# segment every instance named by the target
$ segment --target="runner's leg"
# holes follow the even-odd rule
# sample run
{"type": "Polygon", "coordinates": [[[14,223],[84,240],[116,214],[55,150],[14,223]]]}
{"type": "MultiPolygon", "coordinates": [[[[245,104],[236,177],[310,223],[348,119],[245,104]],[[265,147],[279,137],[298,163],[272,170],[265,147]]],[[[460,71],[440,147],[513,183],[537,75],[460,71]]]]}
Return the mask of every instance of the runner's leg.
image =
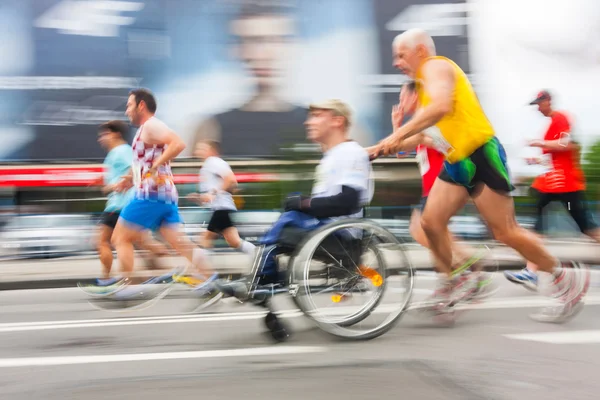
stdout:
{"type": "Polygon", "coordinates": [[[211,277],[214,271],[208,265],[208,261],[203,250],[196,247],[196,246],[179,227],[179,224],[173,223],[168,223],[161,226],[160,233],[167,243],[181,255],[187,259],[194,267],[200,275],[205,278],[211,277]]]}
{"type": "Polygon", "coordinates": [[[104,224],[100,225],[97,245],[97,249],[102,267],[103,268],[102,279],[109,279],[112,267],[113,261],[113,254],[111,244],[111,239],[113,232],[112,228],[104,224]]]}
{"type": "Polygon", "coordinates": [[[520,226],[516,221],[515,217],[514,202],[512,198],[509,194],[502,194],[491,189],[487,186],[483,186],[482,190],[474,199],[475,205],[491,231],[495,239],[503,243],[517,251],[526,259],[538,265],[539,269],[551,273],[558,264],[558,260],[554,257],[546,250],[541,241],[536,235],[520,226]]]}
{"type": "Polygon", "coordinates": [[[112,237],[113,243],[117,251],[118,258],[124,278],[130,279],[133,271],[135,258],[134,244],[141,243],[146,236],[148,231],[158,225],[163,217],[164,212],[161,204],[145,200],[135,199],[128,203],[121,212],[112,237]]]}
{"type": "Polygon", "coordinates": [[[135,255],[134,250],[134,244],[142,240],[142,236],[144,233],[143,228],[131,225],[122,219],[120,219],[117,224],[113,233],[112,240],[117,252],[117,255],[123,278],[130,280],[134,267],[134,259],[135,255]]]}
{"type": "MultiPolygon", "coordinates": [[[[545,208],[553,201],[556,200],[553,195],[548,193],[544,193],[536,191],[538,199],[536,205],[536,222],[534,228],[535,232],[538,232],[537,236],[541,239],[541,234],[545,231],[544,224],[546,221],[544,213],[545,208]]],[[[526,269],[530,272],[535,274],[538,268],[535,264],[528,260],[526,269]]]]}
{"type": "Polygon", "coordinates": [[[475,203],[497,240],[501,241],[521,254],[525,259],[534,263],[539,267],[540,293],[560,299],[560,306],[548,308],[539,313],[532,315],[532,318],[541,322],[563,322],[573,317],[583,308],[582,300],[589,288],[590,278],[589,267],[576,263],[570,263],[574,268],[562,268],[562,263],[548,252],[539,238],[533,233],[526,230],[516,222],[514,206],[514,202],[510,194],[514,188],[510,180],[504,148],[497,139],[493,138],[470,156],[471,161],[476,167],[477,171],[474,181],[481,190],[475,197],[475,203]]]}
{"type": "MultiPolygon", "coordinates": [[[[421,226],[421,211],[417,209],[414,209],[410,221],[409,231],[414,240],[422,246],[430,250],[430,244],[421,226]]],[[[461,245],[450,231],[448,231],[449,239],[452,244],[453,258],[454,260],[453,265],[459,264],[463,261],[469,258],[474,251],[468,246],[461,245]]],[[[436,265],[436,271],[438,268],[436,265]]]]}
{"type": "Polygon", "coordinates": [[[254,254],[256,247],[255,245],[247,241],[240,238],[237,228],[233,227],[226,228],[223,232],[223,235],[228,245],[250,256],[254,254]]]}
{"type": "MultiPolygon", "coordinates": [[[[594,220],[585,203],[583,193],[579,192],[570,192],[568,193],[552,194],[538,193],[539,196],[537,205],[538,217],[536,224],[536,231],[541,231],[542,210],[552,201],[556,200],[560,201],[571,216],[579,228],[581,232],[600,243],[600,230],[594,220]]],[[[537,282],[537,277],[536,275],[537,267],[533,262],[528,262],[525,270],[516,273],[507,271],[505,275],[508,279],[516,283],[524,283],[529,289],[534,289],[537,282]]]]}
{"type": "Polygon", "coordinates": [[[152,237],[152,233],[149,231],[143,235],[141,242],[136,243],[136,247],[147,251],[149,254],[145,255],[146,261],[146,267],[149,269],[158,269],[159,267],[157,260],[161,257],[167,256],[169,252],[168,248],[160,242],[152,237]]]}
{"type": "MultiPolygon", "coordinates": [[[[504,274],[507,279],[511,282],[524,285],[527,288],[531,290],[536,290],[537,286],[537,273],[538,268],[536,264],[530,261],[526,261],[526,267],[520,271],[505,271],[504,274]]],[[[536,207],[536,221],[534,226],[534,230],[537,237],[542,240],[541,234],[544,230],[544,209],[555,199],[552,194],[544,193],[534,190],[537,198],[536,207]]]]}
{"type": "Polygon", "coordinates": [[[435,182],[428,196],[427,204],[421,216],[421,226],[426,237],[430,249],[438,262],[438,266],[441,272],[450,275],[452,271],[453,259],[453,251],[451,237],[448,226],[451,217],[457,213],[466,203],[469,197],[467,191],[464,187],[446,182],[438,178],[435,182]]]}
{"type": "Polygon", "coordinates": [[[567,210],[575,222],[582,233],[600,243],[600,230],[598,225],[595,221],[593,216],[585,202],[585,196],[584,192],[579,191],[577,192],[573,192],[561,194],[560,199],[563,205],[567,210]]]}
{"type": "Polygon", "coordinates": [[[201,235],[200,241],[200,245],[205,249],[209,249],[213,247],[213,243],[220,235],[217,233],[207,230],[201,235]]]}

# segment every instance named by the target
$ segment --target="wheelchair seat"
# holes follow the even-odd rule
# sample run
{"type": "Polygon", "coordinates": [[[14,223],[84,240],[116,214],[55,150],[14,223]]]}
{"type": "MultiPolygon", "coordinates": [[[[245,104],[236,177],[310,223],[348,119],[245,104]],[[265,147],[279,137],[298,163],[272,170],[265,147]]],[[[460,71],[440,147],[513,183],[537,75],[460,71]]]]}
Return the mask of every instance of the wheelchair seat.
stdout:
{"type": "MultiPolygon", "coordinates": [[[[352,266],[359,265],[361,256],[363,252],[362,245],[362,240],[345,233],[327,236],[316,250],[312,259],[328,264],[340,264],[344,266],[352,266]]],[[[312,231],[294,227],[285,227],[282,232],[277,246],[280,254],[292,255],[303,241],[312,231]]]]}

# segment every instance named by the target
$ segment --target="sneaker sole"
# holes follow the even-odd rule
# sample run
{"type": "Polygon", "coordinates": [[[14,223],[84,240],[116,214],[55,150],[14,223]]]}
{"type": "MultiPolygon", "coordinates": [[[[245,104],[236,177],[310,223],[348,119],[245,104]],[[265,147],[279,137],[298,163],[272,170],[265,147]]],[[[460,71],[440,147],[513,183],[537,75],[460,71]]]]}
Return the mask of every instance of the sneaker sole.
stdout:
{"type": "Polygon", "coordinates": [[[579,291],[576,296],[571,299],[566,300],[565,303],[570,303],[571,308],[569,312],[553,318],[551,317],[546,318],[533,316],[530,317],[538,322],[562,324],[571,320],[583,310],[584,306],[583,300],[589,289],[591,281],[591,272],[588,266],[582,263],[572,262],[573,268],[575,275],[574,279],[579,291]]]}
{"type": "Polygon", "coordinates": [[[544,323],[563,324],[570,321],[582,311],[584,307],[583,303],[579,302],[572,307],[570,312],[565,314],[560,315],[555,317],[549,317],[551,316],[546,317],[542,315],[536,316],[538,315],[530,315],[531,319],[537,322],[544,323]]]}
{"type": "Polygon", "coordinates": [[[531,281],[525,280],[520,280],[509,275],[504,275],[507,280],[515,284],[521,285],[525,287],[527,289],[533,292],[537,292],[537,284],[531,283],[531,281]]]}

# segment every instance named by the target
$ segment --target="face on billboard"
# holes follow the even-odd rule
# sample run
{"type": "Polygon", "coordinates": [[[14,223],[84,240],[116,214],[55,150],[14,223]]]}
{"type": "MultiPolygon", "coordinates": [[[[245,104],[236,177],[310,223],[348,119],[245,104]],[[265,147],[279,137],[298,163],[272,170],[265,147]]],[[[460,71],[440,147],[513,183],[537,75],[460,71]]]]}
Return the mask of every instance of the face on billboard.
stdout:
{"type": "Polygon", "coordinates": [[[294,32],[294,21],[289,16],[274,14],[264,14],[262,15],[249,16],[234,20],[231,25],[231,29],[238,42],[234,49],[234,54],[243,62],[250,73],[256,80],[259,86],[268,86],[274,79],[282,77],[283,73],[282,64],[286,57],[286,50],[288,50],[290,38],[294,32]]]}

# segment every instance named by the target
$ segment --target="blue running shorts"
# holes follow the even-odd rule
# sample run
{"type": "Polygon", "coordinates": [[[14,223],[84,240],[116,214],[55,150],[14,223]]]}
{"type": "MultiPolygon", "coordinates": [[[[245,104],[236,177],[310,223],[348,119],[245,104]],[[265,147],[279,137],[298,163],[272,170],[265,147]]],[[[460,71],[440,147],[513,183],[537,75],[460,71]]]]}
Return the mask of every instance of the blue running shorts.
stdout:
{"type": "Polygon", "coordinates": [[[152,230],[157,230],[163,225],[183,223],[179,213],[177,204],[168,204],[161,202],[138,199],[134,199],[127,204],[120,214],[120,219],[123,219],[127,223],[135,225],[140,228],[152,230]]]}

